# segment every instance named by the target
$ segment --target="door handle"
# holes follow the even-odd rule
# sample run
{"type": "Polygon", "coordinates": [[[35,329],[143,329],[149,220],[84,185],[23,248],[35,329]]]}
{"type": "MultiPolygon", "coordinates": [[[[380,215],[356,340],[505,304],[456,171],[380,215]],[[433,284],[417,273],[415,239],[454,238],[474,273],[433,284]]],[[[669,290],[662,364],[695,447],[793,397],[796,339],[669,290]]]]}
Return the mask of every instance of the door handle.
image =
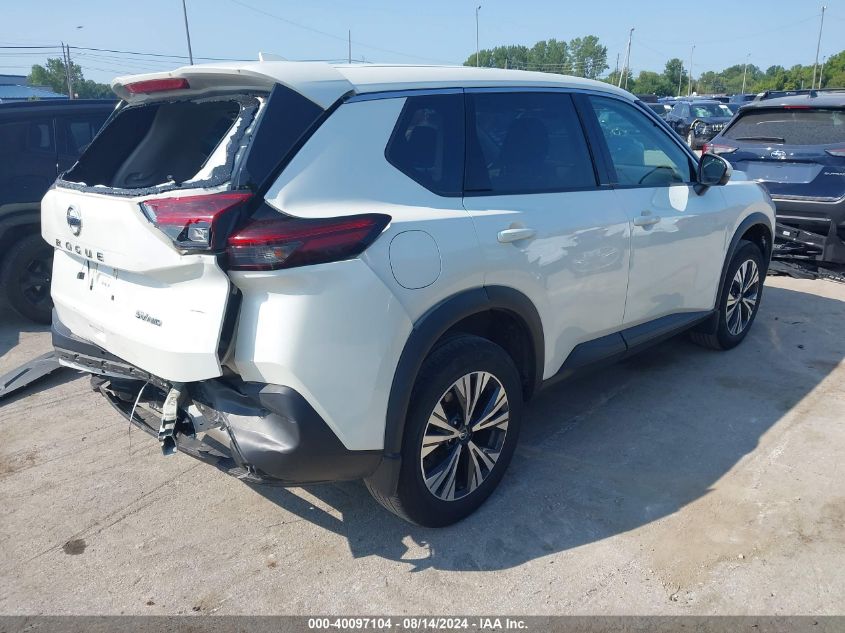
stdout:
{"type": "Polygon", "coordinates": [[[498,233],[498,241],[501,243],[509,243],[525,239],[528,239],[534,236],[536,232],[534,229],[526,228],[512,228],[503,230],[498,233]]]}
{"type": "Polygon", "coordinates": [[[646,227],[651,226],[660,222],[661,218],[660,216],[648,215],[644,215],[636,216],[633,220],[634,226],[646,227]]]}

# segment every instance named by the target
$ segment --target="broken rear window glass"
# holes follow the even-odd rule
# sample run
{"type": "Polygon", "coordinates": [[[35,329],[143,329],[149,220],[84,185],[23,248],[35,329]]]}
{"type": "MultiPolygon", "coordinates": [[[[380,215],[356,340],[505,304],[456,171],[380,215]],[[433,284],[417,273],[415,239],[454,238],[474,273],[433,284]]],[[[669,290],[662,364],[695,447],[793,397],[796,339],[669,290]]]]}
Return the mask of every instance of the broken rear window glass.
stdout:
{"type": "Polygon", "coordinates": [[[259,107],[258,98],[245,96],[181,101],[159,102],[138,106],[129,106],[119,112],[94,140],[74,167],[63,176],[64,182],[85,187],[104,187],[116,190],[163,190],[186,186],[212,186],[224,183],[230,178],[239,143],[259,107]]]}

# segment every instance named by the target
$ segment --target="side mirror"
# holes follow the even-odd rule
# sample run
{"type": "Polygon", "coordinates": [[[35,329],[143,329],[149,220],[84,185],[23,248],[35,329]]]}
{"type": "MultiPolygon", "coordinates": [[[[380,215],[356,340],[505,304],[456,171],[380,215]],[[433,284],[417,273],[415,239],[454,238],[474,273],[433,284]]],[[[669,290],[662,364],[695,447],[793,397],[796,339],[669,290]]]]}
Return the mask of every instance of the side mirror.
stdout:
{"type": "Polygon", "coordinates": [[[725,185],[730,179],[732,172],[732,166],[723,158],[714,154],[705,153],[701,157],[698,167],[698,186],[701,194],[708,187],[725,185]]]}

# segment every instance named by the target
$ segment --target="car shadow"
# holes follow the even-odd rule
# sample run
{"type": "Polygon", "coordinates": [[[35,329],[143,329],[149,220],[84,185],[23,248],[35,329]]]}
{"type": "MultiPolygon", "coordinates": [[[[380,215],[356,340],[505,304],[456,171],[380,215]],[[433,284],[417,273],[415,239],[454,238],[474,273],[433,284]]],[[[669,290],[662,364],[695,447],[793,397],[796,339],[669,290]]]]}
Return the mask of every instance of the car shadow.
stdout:
{"type": "Polygon", "coordinates": [[[710,492],[716,482],[757,446],[760,438],[834,370],[845,355],[845,337],[840,336],[843,302],[797,291],[767,286],[758,319],[744,344],[726,354],[699,348],[682,336],[660,344],[623,363],[582,376],[542,392],[530,403],[515,457],[498,490],[474,515],[449,528],[428,529],[408,524],[379,507],[360,483],[352,482],[287,489],[258,486],[253,490],[290,512],[346,538],[354,557],[377,556],[410,564],[415,571],[431,568],[446,570],[495,570],[513,567],[533,559],[630,531],[673,513],[710,492]],[[811,338],[812,329],[829,332],[822,345],[811,338]]]}
{"type": "Polygon", "coordinates": [[[0,358],[4,357],[9,351],[19,344],[20,340],[20,334],[23,332],[44,332],[49,331],[50,326],[37,324],[28,320],[21,316],[2,300],[0,300],[0,358]]]}

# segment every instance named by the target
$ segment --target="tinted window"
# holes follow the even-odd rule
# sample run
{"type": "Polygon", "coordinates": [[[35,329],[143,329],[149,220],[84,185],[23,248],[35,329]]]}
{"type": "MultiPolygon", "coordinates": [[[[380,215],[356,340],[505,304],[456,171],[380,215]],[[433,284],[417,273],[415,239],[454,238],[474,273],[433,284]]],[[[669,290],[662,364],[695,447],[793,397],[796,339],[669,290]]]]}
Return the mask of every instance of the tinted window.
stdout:
{"type": "Polygon", "coordinates": [[[722,135],[727,138],[739,140],[764,140],[789,144],[804,145],[813,145],[836,144],[845,142],[845,110],[794,110],[767,109],[746,112],[722,135]]]}
{"type": "Polygon", "coordinates": [[[468,95],[472,124],[468,136],[466,182],[466,191],[487,192],[494,194],[546,192],[597,186],[591,159],[580,123],[569,94],[528,92],[524,93],[480,93],[468,95]]]}
{"type": "Polygon", "coordinates": [[[657,123],[633,106],[618,100],[591,96],[589,99],[608,147],[611,160],[616,172],[616,183],[626,185],[662,186],[677,183],[693,182],[690,160],[687,155],[657,123]]]}
{"type": "Polygon", "coordinates": [[[695,103],[691,105],[692,115],[697,118],[716,117],[729,117],[733,114],[725,104],[697,104],[695,103]]]}
{"type": "Polygon", "coordinates": [[[100,115],[73,117],[69,117],[63,120],[65,128],[66,148],[66,152],[72,155],[79,155],[91,142],[101,127],[108,115],[106,112],[100,115]]]}
{"type": "Polygon", "coordinates": [[[429,95],[407,98],[385,151],[386,159],[399,170],[429,190],[440,195],[461,195],[462,189],[464,150],[464,114],[462,93],[461,94],[429,95]]]}

